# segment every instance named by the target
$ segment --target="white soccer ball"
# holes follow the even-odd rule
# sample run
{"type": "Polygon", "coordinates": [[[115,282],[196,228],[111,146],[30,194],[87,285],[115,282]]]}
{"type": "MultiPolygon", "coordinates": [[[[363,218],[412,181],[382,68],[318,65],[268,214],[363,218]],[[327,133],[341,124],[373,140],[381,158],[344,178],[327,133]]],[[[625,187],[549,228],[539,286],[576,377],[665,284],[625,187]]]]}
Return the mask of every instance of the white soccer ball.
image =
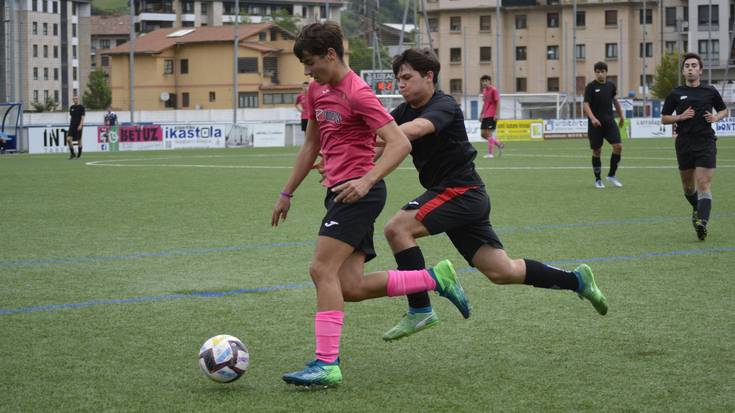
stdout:
{"type": "Polygon", "coordinates": [[[216,382],[225,383],[233,382],[242,376],[248,368],[250,359],[248,349],[242,341],[235,337],[228,335],[217,335],[207,340],[201,347],[199,351],[199,365],[203,373],[208,377],[216,382]]]}

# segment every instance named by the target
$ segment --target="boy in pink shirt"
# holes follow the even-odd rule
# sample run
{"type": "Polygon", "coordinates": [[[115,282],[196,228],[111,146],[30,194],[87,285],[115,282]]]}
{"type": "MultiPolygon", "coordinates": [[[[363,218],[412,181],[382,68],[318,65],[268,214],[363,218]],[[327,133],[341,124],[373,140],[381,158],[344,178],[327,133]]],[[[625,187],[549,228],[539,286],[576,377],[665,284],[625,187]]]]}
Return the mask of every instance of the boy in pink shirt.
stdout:
{"type": "Polygon", "coordinates": [[[296,109],[300,112],[301,118],[301,128],[302,132],[306,132],[306,127],[308,123],[308,113],[306,103],[306,93],[308,92],[309,82],[305,81],[302,85],[303,92],[298,94],[296,97],[295,104],[296,109]]]}
{"type": "Polygon", "coordinates": [[[496,117],[497,109],[499,105],[500,97],[496,88],[492,85],[490,76],[484,74],[481,78],[483,105],[481,113],[481,136],[488,141],[488,152],[483,158],[494,158],[493,152],[494,146],[498,147],[500,151],[499,155],[503,153],[504,144],[493,135],[496,128],[496,117]]]}
{"type": "Polygon", "coordinates": [[[315,254],[308,270],[317,290],[317,311],[315,317],[316,357],[302,370],[284,374],[282,379],[290,385],[330,387],[342,383],[342,376],[339,364],[339,345],[344,317],[344,302],[433,290],[446,297],[457,307],[466,319],[471,309],[449,260],[443,261],[431,269],[404,271],[383,271],[364,275],[364,263],[376,256],[373,244],[374,222],[384,206],[386,199],[385,176],[398,166],[411,150],[411,144],[365,82],[343,62],[343,39],[341,30],[335,22],[309,24],[304,27],[296,39],[293,51],[304,65],[304,73],[313,78],[306,97],[308,121],[304,142],[289,178],[282,190],[272,212],[272,227],[286,219],[294,192],[312,168],[321,151],[324,167],[324,185],[328,188],[324,204],[327,210],[320,227],[315,254]],[[376,135],[386,144],[382,156],[374,163],[376,135]]]}

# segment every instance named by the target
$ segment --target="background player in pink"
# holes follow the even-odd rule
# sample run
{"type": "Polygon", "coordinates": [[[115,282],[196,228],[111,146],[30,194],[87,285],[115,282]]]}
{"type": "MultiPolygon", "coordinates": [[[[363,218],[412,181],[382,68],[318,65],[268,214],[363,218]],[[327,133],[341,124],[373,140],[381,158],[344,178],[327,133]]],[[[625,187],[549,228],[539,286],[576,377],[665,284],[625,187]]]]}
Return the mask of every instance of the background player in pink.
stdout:
{"type": "Polygon", "coordinates": [[[496,145],[500,150],[499,155],[501,155],[504,144],[498,140],[495,136],[497,110],[500,103],[500,97],[496,88],[492,85],[492,81],[490,75],[485,75],[481,77],[483,105],[481,113],[481,136],[488,141],[488,152],[483,158],[494,158],[493,151],[496,145]]]}
{"type": "Polygon", "coordinates": [[[306,131],[306,127],[308,123],[308,113],[306,105],[306,94],[308,91],[309,82],[305,81],[302,85],[303,92],[299,93],[296,97],[295,105],[296,109],[300,112],[301,118],[301,129],[304,133],[306,131]]]}
{"type": "Polygon", "coordinates": [[[315,316],[316,358],[308,363],[305,369],[283,375],[283,380],[294,385],[329,387],[341,383],[342,376],[339,364],[339,345],[344,317],[344,302],[433,290],[450,299],[465,317],[469,317],[469,305],[450,262],[445,261],[428,270],[379,272],[363,275],[365,262],[375,257],[373,233],[375,219],[383,209],[387,194],[383,178],[400,164],[411,150],[411,144],[390,115],[386,112],[368,85],[343,62],[343,37],[338,24],[328,22],[306,25],[295,40],[294,51],[304,65],[304,73],[315,80],[310,84],[306,99],[309,119],[304,142],[289,178],[276,202],[272,215],[272,226],[286,219],[294,192],[312,168],[317,155],[321,152],[323,164],[324,185],[328,188],[324,203],[327,211],[320,227],[315,253],[309,271],[317,292],[317,311],[315,316]],[[376,134],[386,143],[380,161],[374,162],[376,134]]]}

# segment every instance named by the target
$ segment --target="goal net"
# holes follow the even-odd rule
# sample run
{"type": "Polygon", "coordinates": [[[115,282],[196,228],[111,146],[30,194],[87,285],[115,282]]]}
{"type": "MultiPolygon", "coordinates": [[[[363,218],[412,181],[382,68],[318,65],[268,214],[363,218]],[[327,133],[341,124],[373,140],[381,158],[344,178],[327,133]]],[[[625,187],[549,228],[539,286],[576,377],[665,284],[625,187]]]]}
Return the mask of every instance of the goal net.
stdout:
{"type": "Polygon", "coordinates": [[[18,144],[22,123],[22,105],[19,103],[2,102],[0,105],[0,153],[15,152],[20,149],[18,144]]]}

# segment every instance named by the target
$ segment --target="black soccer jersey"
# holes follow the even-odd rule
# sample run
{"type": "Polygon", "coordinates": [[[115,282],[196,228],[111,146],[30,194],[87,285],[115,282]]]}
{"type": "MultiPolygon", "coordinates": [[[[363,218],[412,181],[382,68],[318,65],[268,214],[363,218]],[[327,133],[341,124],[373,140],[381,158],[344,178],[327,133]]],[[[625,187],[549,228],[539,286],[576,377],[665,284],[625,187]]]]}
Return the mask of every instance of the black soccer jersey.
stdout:
{"type": "Polygon", "coordinates": [[[82,105],[72,105],[69,110],[71,118],[70,125],[70,129],[77,129],[81,123],[81,119],[85,114],[85,107],[82,105]]]}
{"type": "Polygon", "coordinates": [[[678,137],[695,140],[714,139],[715,135],[711,125],[704,117],[704,113],[707,111],[711,112],[713,107],[717,111],[724,110],[726,107],[720,94],[715,88],[709,85],[701,85],[697,87],[680,86],[675,88],[666,98],[662,111],[662,115],[672,115],[674,111],[678,114],[682,113],[690,107],[695,111],[694,117],[676,122],[676,129],[678,137]]]}
{"type": "Polygon", "coordinates": [[[584,102],[588,102],[591,110],[595,117],[601,122],[610,121],[614,119],[613,112],[613,100],[616,95],[616,87],[614,83],[607,81],[604,83],[600,83],[595,80],[586,85],[584,97],[584,102]]]}
{"type": "Polygon", "coordinates": [[[436,132],[412,141],[412,149],[411,153],[414,165],[418,171],[420,183],[425,188],[485,185],[475,170],[474,162],[477,152],[468,140],[464,122],[464,115],[454,99],[440,91],[436,91],[427,104],[420,108],[414,109],[404,102],[390,113],[399,125],[412,121],[420,117],[429,120],[434,126],[436,132]]]}

